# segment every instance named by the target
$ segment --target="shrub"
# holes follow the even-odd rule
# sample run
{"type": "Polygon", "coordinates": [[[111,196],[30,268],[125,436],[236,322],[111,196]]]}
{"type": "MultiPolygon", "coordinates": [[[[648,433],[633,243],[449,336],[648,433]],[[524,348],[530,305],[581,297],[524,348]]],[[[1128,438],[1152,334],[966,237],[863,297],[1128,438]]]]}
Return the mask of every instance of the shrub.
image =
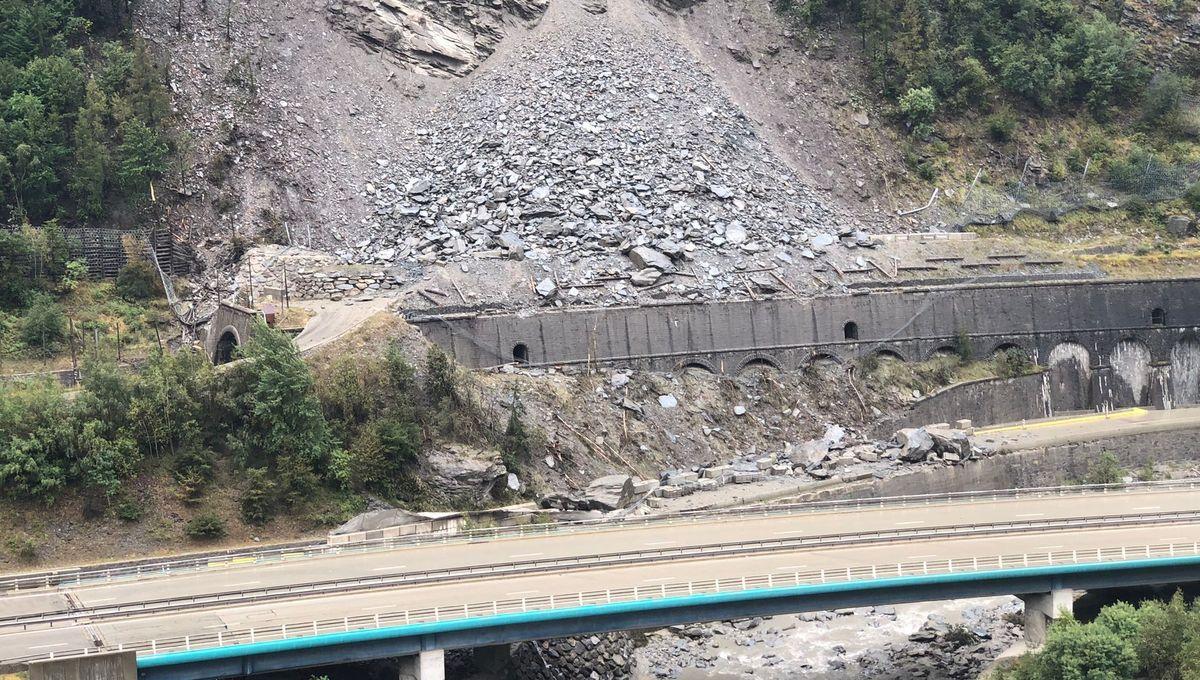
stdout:
{"type": "Polygon", "coordinates": [[[274,515],[274,500],[275,484],[268,478],[266,469],[260,468],[253,468],[245,471],[246,487],[240,500],[240,507],[243,520],[248,524],[259,525],[265,524],[274,515]]]}
{"type": "Polygon", "coordinates": [[[131,260],[119,270],[116,280],[116,289],[119,296],[126,300],[131,301],[147,300],[160,295],[162,291],[161,283],[156,269],[148,260],[141,258],[136,258],[131,260]]]}
{"type": "Polygon", "coordinates": [[[21,330],[22,339],[27,346],[38,349],[44,354],[48,356],[54,353],[61,342],[66,338],[67,322],[63,308],[47,295],[38,295],[27,310],[23,318],[21,330]]]}
{"type": "Polygon", "coordinates": [[[526,429],[522,419],[524,408],[518,393],[514,388],[507,427],[502,440],[500,449],[503,462],[510,472],[517,472],[520,468],[520,461],[529,457],[531,447],[529,434],[526,429]]]}
{"type": "Polygon", "coordinates": [[[1156,75],[1150,82],[1146,90],[1142,105],[1142,119],[1148,123],[1156,123],[1170,120],[1178,113],[1188,86],[1186,79],[1170,71],[1163,71],[1156,75]]]}
{"type": "Polygon", "coordinates": [[[144,516],[145,512],[141,504],[131,499],[125,499],[118,503],[115,508],[115,513],[117,518],[125,522],[136,522],[144,516]]]}
{"type": "Polygon", "coordinates": [[[932,133],[931,125],[937,108],[937,98],[930,86],[921,88],[911,88],[898,100],[898,107],[912,133],[919,137],[925,137],[932,133]]]}
{"type": "Polygon", "coordinates": [[[1104,452],[1098,460],[1089,463],[1087,472],[1084,478],[1085,484],[1117,484],[1121,483],[1126,474],[1114,455],[1110,452],[1104,452]]]}
{"type": "Polygon", "coordinates": [[[988,116],[985,122],[988,133],[991,138],[999,142],[1009,142],[1012,138],[1017,126],[1017,119],[1010,109],[1003,109],[988,116]]]}
{"type": "Polygon", "coordinates": [[[1027,373],[1033,368],[1033,362],[1022,349],[1011,347],[998,352],[994,359],[997,376],[1005,378],[1018,377],[1027,373]]]}
{"type": "Polygon", "coordinates": [[[7,539],[5,543],[5,547],[10,554],[19,561],[28,563],[37,560],[38,545],[28,536],[20,535],[22,536],[12,536],[7,539]]]}
{"type": "Polygon", "coordinates": [[[196,516],[188,522],[185,528],[186,535],[195,540],[212,540],[226,536],[226,529],[225,522],[213,512],[206,512],[196,516]]]}

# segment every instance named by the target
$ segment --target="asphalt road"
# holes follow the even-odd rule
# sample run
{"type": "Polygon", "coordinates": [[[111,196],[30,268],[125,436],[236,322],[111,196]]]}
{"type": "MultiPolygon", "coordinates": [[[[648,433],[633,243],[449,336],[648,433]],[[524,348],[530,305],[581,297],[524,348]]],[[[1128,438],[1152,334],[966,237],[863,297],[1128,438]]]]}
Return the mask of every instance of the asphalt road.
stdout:
{"type": "Polygon", "coordinates": [[[1070,417],[1029,421],[979,429],[973,439],[977,445],[984,445],[1008,451],[1059,445],[1141,433],[1175,430],[1200,429],[1200,407],[1186,407],[1166,411],[1136,408],[1104,413],[1094,413],[1070,417]]]}
{"type": "MultiPolygon", "coordinates": [[[[19,593],[0,598],[0,617],[137,602],[163,597],[260,588],[358,576],[405,573],[436,568],[542,560],[547,558],[730,542],[1011,521],[1036,522],[1055,519],[1112,515],[1145,515],[1177,511],[1200,511],[1200,492],[1185,490],[1141,490],[1128,492],[820,512],[771,517],[715,517],[699,523],[669,526],[655,525],[444,545],[406,547],[374,553],[334,556],[104,584],[19,593]]],[[[803,570],[1054,550],[1091,549],[1112,545],[1200,541],[1200,521],[1163,525],[1064,531],[1033,528],[1002,536],[911,539],[902,542],[797,548],[766,554],[702,558],[525,575],[494,575],[446,584],[407,585],[361,593],[291,599],[253,605],[222,605],[212,609],[106,619],[87,625],[25,631],[0,627],[0,663],[33,654],[67,651],[91,645],[94,638],[112,644],[310,620],[513,598],[803,570]]]]}

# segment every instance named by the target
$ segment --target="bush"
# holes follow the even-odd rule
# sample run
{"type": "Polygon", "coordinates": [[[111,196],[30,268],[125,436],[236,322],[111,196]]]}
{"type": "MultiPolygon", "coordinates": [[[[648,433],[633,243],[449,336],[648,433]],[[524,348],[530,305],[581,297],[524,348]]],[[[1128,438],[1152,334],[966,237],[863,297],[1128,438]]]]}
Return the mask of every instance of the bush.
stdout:
{"type": "Polygon", "coordinates": [[[932,133],[932,123],[937,107],[937,98],[930,86],[921,88],[911,88],[898,100],[898,108],[910,130],[915,136],[926,137],[932,133]]]}
{"type": "Polygon", "coordinates": [[[38,548],[36,543],[28,536],[21,535],[9,537],[4,544],[7,550],[15,559],[26,563],[35,561],[37,557],[38,548]]]}
{"type": "Polygon", "coordinates": [[[55,353],[60,343],[66,338],[67,328],[67,320],[63,308],[48,295],[38,295],[34,300],[24,315],[21,328],[21,338],[28,347],[40,350],[44,355],[49,356],[55,353]]]}
{"type": "Polygon", "coordinates": [[[212,512],[206,512],[196,516],[188,522],[185,528],[186,535],[195,540],[212,540],[226,536],[225,521],[212,512]]]}
{"type": "Polygon", "coordinates": [[[257,525],[264,525],[274,515],[274,500],[275,484],[268,478],[266,469],[260,468],[245,470],[246,488],[240,500],[240,507],[243,520],[248,524],[257,525]]]}
{"type": "Polygon", "coordinates": [[[1009,142],[1012,138],[1017,126],[1017,119],[1010,109],[1003,109],[988,116],[985,122],[988,133],[991,138],[999,142],[1009,142]]]}
{"type": "Polygon", "coordinates": [[[119,270],[116,280],[116,289],[121,298],[130,301],[139,301],[146,300],[162,295],[162,285],[156,269],[147,259],[137,258],[131,260],[119,270]]]}
{"type": "Polygon", "coordinates": [[[1142,105],[1142,119],[1147,123],[1158,123],[1172,120],[1178,113],[1189,84],[1185,78],[1169,71],[1163,71],[1154,77],[1147,88],[1142,105]]]}
{"type": "Polygon", "coordinates": [[[996,372],[999,377],[1006,378],[1018,377],[1027,373],[1032,369],[1033,363],[1029,356],[1020,348],[1010,347],[997,353],[994,360],[996,368],[996,372]]]}
{"type": "Polygon", "coordinates": [[[115,513],[117,518],[125,522],[137,522],[144,516],[145,512],[141,504],[131,499],[125,499],[117,504],[115,508],[115,513]]]}
{"type": "Polygon", "coordinates": [[[522,420],[524,409],[518,392],[514,389],[507,426],[500,447],[502,459],[509,472],[515,473],[520,469],[522,460],[527,460],[530,454],[530,438],[522,420]]]}
{"type": "Polygon", "coordinates": [[[1126,475],[1125,471],[1111,452],[1104,452],[1098,460],[1089,463],[1087,472],[1084,478],[1084,484],[1120,484],[1126,475]]]}

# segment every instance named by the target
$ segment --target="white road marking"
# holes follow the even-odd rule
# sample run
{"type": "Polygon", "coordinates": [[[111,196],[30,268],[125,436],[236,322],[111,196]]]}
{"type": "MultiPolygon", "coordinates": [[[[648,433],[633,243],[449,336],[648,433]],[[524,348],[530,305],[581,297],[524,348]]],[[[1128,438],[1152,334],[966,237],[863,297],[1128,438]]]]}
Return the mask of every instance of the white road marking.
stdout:
{"type": "Polygon", "coordinates": [[[1025,514],[1018,514],[1014,517],[1040,517],[1045,515],[1045,513],[1027,513],[1025,514]]]}
{"type": "Polygon", "coordinates": [[[645,579],[645,582],[649,583],[652,582],[662,582],[671,581],[675,580],[675,577],[660,577],[658,578],[645,579]]]}
{"type": "Polygon", "coordinates": [[[787,571],[796,571],[807,566],[808,565],[796,565],[792,566],[785,566],[777,567],[776,570],[787,571]]]}
{"type": "Polygon", "coordinates": [[[790,531],[775,532],[775,535],[785,535],[802,534],[807,533],[807,530],[793,530],[790,531]]]}
{"type": "Polygon", "coordinates": [[[643,545],[652,546],[659,546],[672,545],[676,543],[676,541],[656,541],[652,542],[647,542],[643,545]]]}
{"type": "Polygon", "coordinates": [[[519,558],[532,557],[544,555],[544,552],[536,552],[532,553],[515,554],[509,556],[514,559],[519,558]]]}
{"type": "Polygon", "coordinates": [[[1135,507],[1131,509],[1135,511],[1148,510],[1156,510],[1161,509],[1161,506],[1143,506],[1139,507],[1135,507]]]}
{"type": "Polygon", "coordinates": [[[511,596],[518,596],[531,594],[535,594],[541,591],[538,590],[526,590],[522,591],[518,591],[506,593],[506,595],[511,596]]]}
{"type": "Polygon", "coordinates": [[[229,584],[228,587],[240,587],[245,586],[256,585],[261,584],[261,581],[249,581],[245,582],[233,584],[229,584]]]}
{"type": "Polygon", "coordinates": [[[1034,550],[1050,550],[1059,549],[1063,547],[1062,545],[1054,545],[1050,546],[1043,546],[1034,548],[1034,550]]]}
{"type": "Polygon", "coordinates": [[[937,557],[937,554],[929,554],[925,555],[908,556],[907,560],[923,560],[929,558],[937,557]]]}
{"type": "Polygon", "coordinates": [[[405,568],[406,565],[392,565],[394,566],[389,566],[377,568],[373,568],[372,571],[385,571],[394,569],[398,569],[405,568]]]}
{"type": "Polygon", "coordinates": [[[117,599],[116,597],[107,598],[93,599],[88,601],[87,604],[93,605],[103,603],[109,602],[113,601],[117,599]]]}
{"type": "Polygon", "coordinates": [[[67,646],[68,643],[56,643],[52,644],[49,644],[33,646],[29,647],[29,649],[41,649],[52,648],[56,647],[67,646]]]}
{"type": "Polygon", "coordinates": [[[926,523],[923,521],[907,521],[905,522],[899,522],[894,525],[898,526],[917,525],[926,523]]]}
{"type": "Polygon", "coordinates": [[[384,606],[367,607],[362,609],[362,611],[379,611],[393,609],[395,608],[395,605],[382,605],[384,606]]]}

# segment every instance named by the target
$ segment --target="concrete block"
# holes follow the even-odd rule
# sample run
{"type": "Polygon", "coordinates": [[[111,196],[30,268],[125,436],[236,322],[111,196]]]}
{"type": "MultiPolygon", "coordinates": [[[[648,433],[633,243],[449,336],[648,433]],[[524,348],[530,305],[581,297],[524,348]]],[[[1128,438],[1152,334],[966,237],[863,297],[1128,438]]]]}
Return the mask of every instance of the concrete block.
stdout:
{"type": "Polygon", "coordinates": [[[752,483],[764,480],[766,477],[766,473],[759,471],[761,472],[738,472],[733,475],[732,481],[736,484],[743,484],[752,483]]]}
{"type": "Polygon", "coordinates": [[[73,658],[33,663],[29,664],[29,680],[137,680],[136,656],[134,652],[116,652],[118,653],[98,654],[73,658]]]}
{"type": "Polygon", "coordinates": [[[694,488],[697,492],[701,492],[714,490],[722,485],[716,481],[718,480],[710,479],[704,479],[697,481],[694,488]]]}
{"type": "Polygon", "coordinates": [[[732,474],[733,468],[731,465],[720,465],[702,469],[700,473],[702,477],[715,479],[725,477],[732,474]]]}
{"type": "Polygon", "coordinates": [[[770,467],[770,475],[775,476],[786,475],[790,473],[790,466],[783,464],[776,464],[770,467]]]}
{"type": "Polygon", "coordinates": [[[444,650],[421,651],[417,656],[400,657],[398,680],[445,680],[444,650]]]}
{"type": "Polygon", "coordinates": [[[772,456],[765,457],[759,458],[754,462],[759,470],[768,470],[771,466],[775,464],[775,458],[776,457],[772,456]]]}
{"type": "Polygon", "coordinates": [[[954,425],[955,429],[966,430],[972,429],[973,425],[973,421],[970,419],[961,419],[955,421],[954,425]]]}

